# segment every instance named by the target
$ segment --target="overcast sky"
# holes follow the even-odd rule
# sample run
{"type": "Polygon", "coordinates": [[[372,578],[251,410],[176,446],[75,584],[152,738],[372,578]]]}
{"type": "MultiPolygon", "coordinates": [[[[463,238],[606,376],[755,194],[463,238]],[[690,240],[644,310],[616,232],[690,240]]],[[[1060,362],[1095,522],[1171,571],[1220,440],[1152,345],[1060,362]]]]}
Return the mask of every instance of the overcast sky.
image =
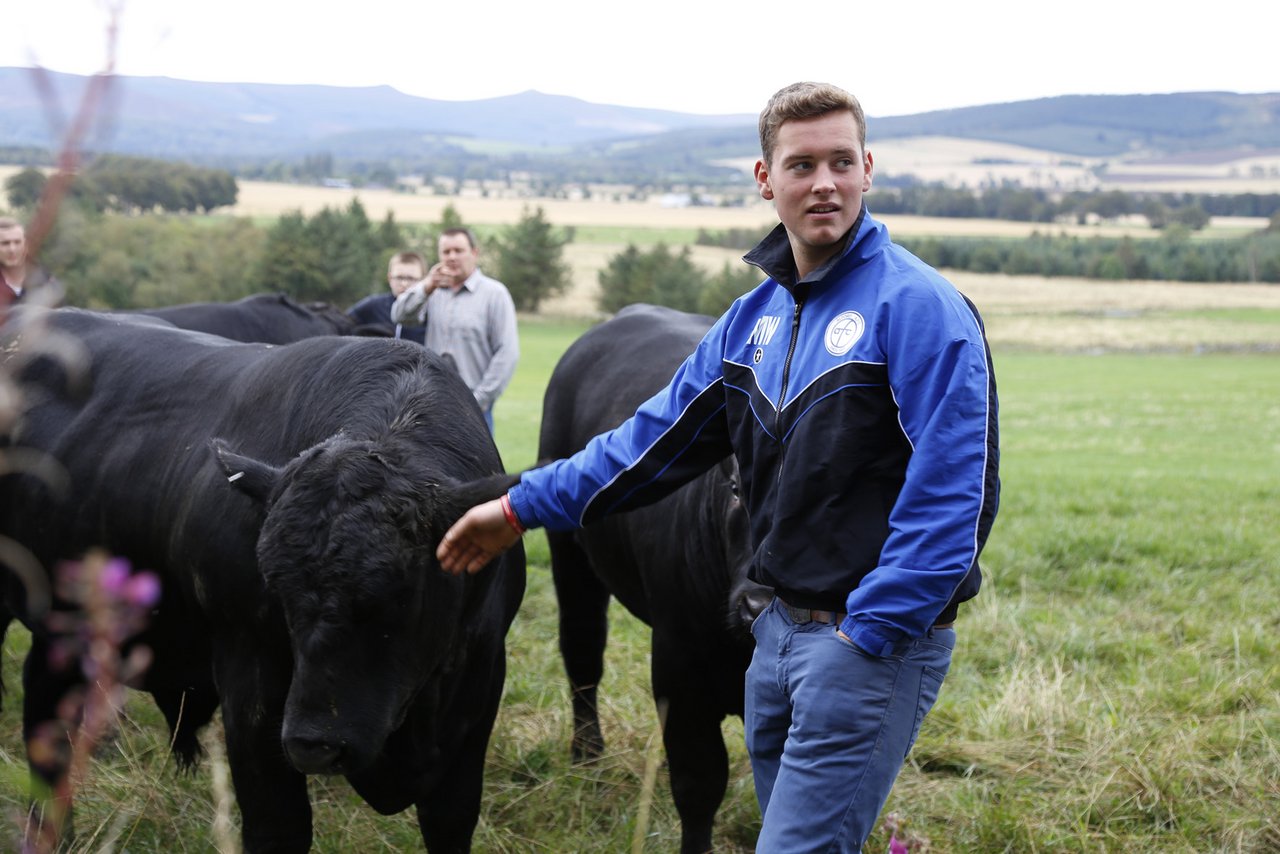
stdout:
{"type": "Polygon", "coordinates": [[[34,66],[86,75],[104,70],[109,6],[121,6],[116,71],[128,75],[165,76],[189,80],[391,86],[412,95],[449,100],[483,99],[532,89],[596,102],[706,114],[757,113],[771,92],[798,79],[830,81],[853,92],[872,116],[888,116],[1065,94],[1133,94],[1216,90],[1249,93],[1280,91],[1277,35],[1280,31],[1280,2],[1221,0],[1191,7],[1126,0],[1080,0],[1052,5],[1006,0],[896,2],[660,0],[613,4],[596,0],[344,0],[114,0],[5,0],[0,17],[0,66],[34,66]]]}

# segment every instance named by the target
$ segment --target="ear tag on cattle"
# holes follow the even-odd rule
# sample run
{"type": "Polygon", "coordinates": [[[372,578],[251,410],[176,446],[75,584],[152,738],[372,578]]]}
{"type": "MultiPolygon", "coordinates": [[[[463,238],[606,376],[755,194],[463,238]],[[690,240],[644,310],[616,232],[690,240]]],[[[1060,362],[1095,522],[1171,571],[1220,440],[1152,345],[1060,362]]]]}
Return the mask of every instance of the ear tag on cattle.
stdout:
{"type": "Polygon", "coordinates": [[[245,472],[241,471],[236,473],[229,476],[227,481],[232,483],[236,481],[245,476],[245,472]]]}

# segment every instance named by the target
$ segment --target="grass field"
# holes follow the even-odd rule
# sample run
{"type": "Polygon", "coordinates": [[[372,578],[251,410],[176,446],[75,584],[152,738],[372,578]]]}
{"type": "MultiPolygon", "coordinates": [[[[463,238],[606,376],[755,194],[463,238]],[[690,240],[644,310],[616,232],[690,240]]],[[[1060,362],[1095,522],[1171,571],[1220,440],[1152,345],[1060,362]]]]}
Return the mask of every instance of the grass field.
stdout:
{"type": "MultiPolygon", "coordinates": [[[[888,804],[936,852],[1280,852],[1280,468],[1280,288],[1127,286],[957,277],[988,316],[1002,401],[1003,494],[1001,514],[984,556],[985,590],[962,610],[955,665],[888,804]]],[[[678,825],[661,768],[648,682],[647,631],[615,606],[602,713],[610,748],[604,761],[586,770],[568,764],[568,697],[556,648],[556,610],[543,537],[529,534],[530,586],[509,640],[510,674],[488,761],[484,814],[475,841],[479,852],[670,852],[678,848],[678,825]],[[648,792],[645,774],[656,769],[656,788],[648,792]]],[[[212,852],[219,799],[216,727],[204,737],[216,754],[191,776],[178,776],[168,756],[163,727],[149,700],[134,695],[119,731],[90,770],[79,801],[77,851],[212,852]]],[[[542,390],[558,354],[588,326],[584,319],[523,318],[521,368],[496,411],[503,460],[514,470],[534,462],[542,390]]],[[[421,846],[412,815],[378,817],[340,780],[313,780],[318,852],[415,850],[421,846]]],[[[18,706],[25,632],[15,628],[4,648],[3,671],[9,691],[0,726],[0,848],[14,851],[23,775],[18,706]]],[[[724,722],[733,764],[731,788],[716,825],[718,851],[750,852],[759,820],[738,720],[724,722]]],[[[867,850],[885,851],[888,840],[877,834],[867,850]]]]}

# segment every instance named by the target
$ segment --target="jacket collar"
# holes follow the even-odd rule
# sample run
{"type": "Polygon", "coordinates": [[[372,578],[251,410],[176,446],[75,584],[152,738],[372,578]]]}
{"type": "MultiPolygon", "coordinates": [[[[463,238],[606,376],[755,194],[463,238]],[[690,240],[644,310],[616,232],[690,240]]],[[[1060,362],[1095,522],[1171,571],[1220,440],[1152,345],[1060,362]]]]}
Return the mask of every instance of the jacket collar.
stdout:
{"type": "Polygon", "coordinates": [[[855,222],[844,237],[841,249],[802,280],[798,280],[794,257],[786,227],[780,223],[758,244],[743,257],[743,261],[756,267],[779,284],[794,293],[798,285],[807,285],[821,281],[837,268],[853,266],[868,255],[872,244],[879,245],[874,235],[883,231],[883,226],[869,216],[865,202],[855,222]],[[853,249],[860,244],[865,244],[856,253],[853,249]]]}

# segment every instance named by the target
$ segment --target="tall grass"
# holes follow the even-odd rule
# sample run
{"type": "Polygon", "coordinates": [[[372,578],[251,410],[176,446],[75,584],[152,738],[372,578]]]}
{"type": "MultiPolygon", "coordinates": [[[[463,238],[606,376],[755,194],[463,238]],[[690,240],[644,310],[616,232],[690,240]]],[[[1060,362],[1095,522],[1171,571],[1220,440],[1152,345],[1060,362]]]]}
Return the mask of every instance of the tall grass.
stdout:
{"type": "MultiPolygon", "coordinates": [[[[887,807],[937,852],[1280,852],[1280,395],[1280,359],[1273,355],[1073,355],[996,351],[1002,408],[1003,490],[1001,514],[983,559],[986,581],[981,595],[962,609],[954,667],[887,807]]],[[[530,586],[510,635],[507,690],[491,744],[477,852],[630,852],[638,833],[644,852],[677,851],[680,831],[661,767],[646,826],[639,825],[657,720],[649,693],[647,629],[615,606],[601,705],[608,747],[604,761],[584,769],[568,763],[569,700],[556,645],[556,609],[542,536],[530,533],[530,586]]],[[[216,806],[209,763],[187,778],[174,772],[160,719],[145,697],[134,695],[119,731],[96,763],[78,801],[79,850],[96,850],[107,838],[118,851],[210,851],[216,806]]],[[[542,393],[555,360],[586,322],[523,320],[521,369],[496,409],[498,442],[509,471],[534,463],[542,393]]],[[[421,844],[412,814],[381,818],[361,802],[342,780],[313,779],[318,851],[416,850],[421,844]]],[[[11,817],[22,805],[19,666],[27,639],[15,628],[4,650],[4,675],[10,691],[0,723],[0,801],[11,817]]],[[[732,784],[716,825],[718,851],[750,852],[759,820],[738,720],[729,720],[732,784]]],[[[0,850],[12,849],[12,821],[0,826],[0,850]]],[[[888,840],[878,833],[867,850],[884,851],[888,840]]]]}

